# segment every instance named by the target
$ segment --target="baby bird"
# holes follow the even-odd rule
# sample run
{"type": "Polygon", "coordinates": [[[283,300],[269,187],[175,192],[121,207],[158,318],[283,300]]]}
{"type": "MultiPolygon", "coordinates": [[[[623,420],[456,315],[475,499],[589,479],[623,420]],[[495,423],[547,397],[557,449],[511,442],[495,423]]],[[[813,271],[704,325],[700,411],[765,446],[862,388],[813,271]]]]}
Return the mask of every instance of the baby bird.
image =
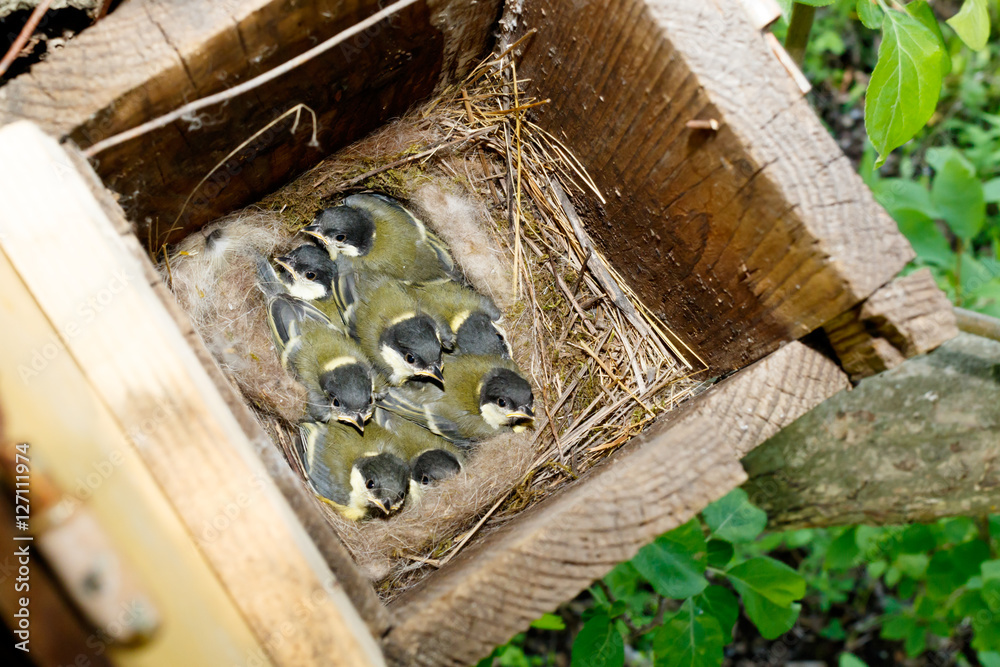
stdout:
{"type": "Polygon", "coordinates": [[[406,501],[410,486],[410,468],[401,457],[393,436],[374,425],[363,435],[350,427],[335,423],[325,424],[304,421],[300,426],[300,436],[297,453],[301,460],[309,482],[315,494],[332,506],[346,518],[355,521],[372,516],[388,517],[400,510],[406,501]]]}
{"type": "Polygon", "coordinates": [[[301,230],[315,239],[336,260],[340,255],[354,258],[357,267],[366,271],[385,275],[401,281],[421,282],[457,276],[455,266],[446,245],[409,211],[392,198],[378,194],[355,194],[347,197],[342,205],[326,209],[319,214],[313,223],[301,230]]]}
{"type": "MultiPolygon", "coordinates": [[[[359,342],[362,350],[391,384],[398,386],[411,379],[423,379],[441,383],[443,379],[441,368],[442,348],[452,350],[453,340],[447,326],[427,313],[419,302],[410,295],[398,281],[381,277],[366,276],[343,288],[345,302],[344,309],[350,332],[359,342]]],[[[341,273],[342,285],[352,274],[341,273]]]]}
{"type": "Polygon", "coordinates": [[[443,367],[444,389],[431,385],[391,388],[379,401],[379,407],[416,423],[436,434],[460,446],[466,446],[505,430],[521,430],[533,421],[533,393],[530,385],[513,361],[497,356],[480,356],[462,355],[447,358],[443,367]]]}
{"type": "Polygon", "coordinates": [[[278,294],[268,301],[268,322],[283,364],[307,389],[307,417],[315,421],[326,422],[332,420],[347,423],[361,432],[374,410],[375,372],[359,345],[335,327],[323,313],[304,301],[288,294],[278,294]]]}
{"type": "Polygon", "coordinates": [[[384,410],[376,409],[374,422],[396,437],[404,457],[411,468],[411,495],[418,495],[423,488],[454,475],[461,471],[464,454],[450,442],[436,435],[416,424],[384,410]]]}
{"type": "Polygon", "coordinates": [[[420,302],[427,312],[439,320],[447,323],[454,337],[454,354],[497,355],[507,358],[511,358],[511,349],[505,332],[499,324],[503,314],[490,299],[467,287],[453,281],[436,281],[429,283],[407,285],[405,289],[420,302]]]}

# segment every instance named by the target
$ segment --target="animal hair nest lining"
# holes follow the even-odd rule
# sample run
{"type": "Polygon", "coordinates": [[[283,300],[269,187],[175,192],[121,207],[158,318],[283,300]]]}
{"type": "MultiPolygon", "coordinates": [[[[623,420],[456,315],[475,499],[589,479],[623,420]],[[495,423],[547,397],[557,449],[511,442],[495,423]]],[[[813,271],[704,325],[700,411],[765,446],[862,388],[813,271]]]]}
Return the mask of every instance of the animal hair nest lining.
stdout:
{"type": "Polygon", "coordinates": [[[355,190],[376,190],[404,200],[448,245],[469,283],[500,306],[516,362],[530,376],[536,395],[536,426],[528,433],[500,435],[479,444],[459,475],[425,491],[419,500],[387,520],[349,522],[324,504],[330,523],[384,599],[391,599],[455,556],[468,542],[592,468],[661,414],[700,391],[705,384],[694,377],[705,365],[639,302],[588,238],[570,200],[602,200],[599,191],[566,147],[526,118],[525,110],[542,102],[525,95],[508,56],[487,61],[461,84],[381,130],[335,154],[250,209],[229,216],[188,237],[161,266],[179,300],[221,365],[298,473],[302,474],[291,452],[304,397],[296,382],[282,369],[270,341],[262,296],[254,286],[253,252],[274,256],[302,242],[295,232],[311,222],[317,211],[355,190]]]}

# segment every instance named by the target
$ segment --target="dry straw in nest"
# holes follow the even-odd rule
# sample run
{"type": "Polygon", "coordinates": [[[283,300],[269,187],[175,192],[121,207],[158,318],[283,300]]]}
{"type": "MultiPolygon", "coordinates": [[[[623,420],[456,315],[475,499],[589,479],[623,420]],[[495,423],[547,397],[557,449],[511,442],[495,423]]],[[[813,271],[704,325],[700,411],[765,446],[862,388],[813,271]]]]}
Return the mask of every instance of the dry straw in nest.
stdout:
{"type": "MultiPolygon", "coordinates": [[[[329,511],[330,522],[385,597],[392,597],[455,556],[472,539],[578,477],[631,438],[662,413],[696,392],[702,383],[695,378],[705,365],[639,302],[589,238],[571,200],[581,195],[603,203],[603,197],[581,164],[558,139],[526,118],[529,110],[545,102],[527,95],[509,50],[481,65],[463,82],[412,113],[328,159],[258,205],[284,228],[271,249],[283,249],[293,241],[292,233],[311,220],[316,211],[350,191],[373,188],[409,201],[448,244],[471,284],[501,305],[518,362],[529,375],[536,390],[537,422],[533,432],[500,436],[480,444],[462,474],[426,492],[421,499],[390,520],[352,523],[329,511]]],[[[260,409],[266,402],[248,378],[235,379],[276,441],[288,455],[294,434],[287,410],[260,409]]],[[[248,291],[248,308],[259,307],[259,297],[248,291]]]]}

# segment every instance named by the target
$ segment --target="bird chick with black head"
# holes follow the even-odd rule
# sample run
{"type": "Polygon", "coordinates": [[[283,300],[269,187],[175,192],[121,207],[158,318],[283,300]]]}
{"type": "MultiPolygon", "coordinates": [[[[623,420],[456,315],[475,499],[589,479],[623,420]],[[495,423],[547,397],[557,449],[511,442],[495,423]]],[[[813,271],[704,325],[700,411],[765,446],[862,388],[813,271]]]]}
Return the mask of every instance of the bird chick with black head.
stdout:
{"type": "MultiPolygon", "coordinates": [[[[351,334],[359,341],[361,348],[391,385],[401,385],[410,380],[423,380],[440,383],[444,381],[441,368],[443,349],[453,349],[453,339],[446,325],[430,315],[416,299],[406,291],[401,283],[385,277],[364,276],[342,290],[345,301],[345,314],[351,334]]],[[[345,272],[342,276],[342,283],[353,275],[345,272]]]]}
{"type": "Polygon", "coordinates": [[[278,268],[276,275],[289,294],[308,302],[320,310],[332,321],[346,328],[344,296],[335,293],[345,281],[340,278],[341,264],[331,259],[323,249],[307,243],[299,246],[286,254],[274,258],[274,263],[278,268]]]}
{"type": "Polygon", "coordinates": [[[463,453],[452,443],[434,434],[417,424],[385,410],[376,409],[374,421],[382,428],[394,436],[404,457],[411,469],[411,496],[418,497],[424,489],[438,482],[453,476],[461,471],[464,458],[463,453]]]}
{"type": "Polygon", "coordinates": [[[322,422],[333,420],[349,424],[360,433],[373,412],[376,373],[360,346],[332,323],[323,313],[304,301],[288,294],[277,294],[270,299],[268,305],[268,322],[283,365],[303,384],[307,392],[306,418],[322,422]]]}
{"type": "Polygon", "coordinates": [[[304,421],[301,425],[297,452],[314,493],[337,510],[345,518],[355,521],[370,517],[386,518],[402,509],[409,493],[411,481],[411,470],[401,455],[394,437],[374,424],[362,435],[351,427],[336,423],[324,424],[304,421]]]}
{"type": "Polygon", "coordinates": [[[522,430],[532,423],[534,418],[532,389],[514,362],[497,355],[489,356],[460,355],[446,358],[443,368],[444,389],[432,386],[391,388],[378,400],[379,407],[421,425],[433,433],[461,446],[467,446],[503,431],[522,430]]]}
{"type": "Polygon", "coordinates": [[[429,313],[447,324],[454,338],[454,353],[470,355],[497,355],[507,358],[511,358],[511,350],[506,333],[500,324],[502,313],[491,299],[461,284],[451,281],[435,281],[430,283],[406,285],[405,289],[420,302],[429,313]]]}
{"type": "Polygon", "coordinates": [[[346,197],[342,205],[326,209],[319,213],[314,222],[301,230],[311,237],[335,259],[342,256],[350,257],[359,270],[388,276],[397,280],[413,282],[423,282],[454,277],[458,275],[446,245],[436,236],[412,213],[392,198],[379,194],[357,194],[346,197]]]}

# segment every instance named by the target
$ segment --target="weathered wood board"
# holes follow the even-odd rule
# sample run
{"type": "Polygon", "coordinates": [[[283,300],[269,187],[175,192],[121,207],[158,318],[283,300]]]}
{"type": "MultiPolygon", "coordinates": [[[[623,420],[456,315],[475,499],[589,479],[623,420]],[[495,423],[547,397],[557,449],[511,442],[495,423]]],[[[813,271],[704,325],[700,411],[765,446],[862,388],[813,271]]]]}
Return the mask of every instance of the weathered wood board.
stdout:
{"type": "Polygon", "coordinates": [[[464,552],[444,570],[409,591],[390,607],[396,621],[386,638],[387,656],[397,665],[468,666],[539,617],[580,592],[617,563],[628,559],[654,537],[683,523],[746,478],[738,461],[745,453],[820,402],[848,386],[846,375],[830,359],[796,341],[684,404],[631,441],[611,459],[573,485],[522,514],[464,552]]]}
{"type": "MultiPolygon", "coordinates": [[[[100,154],[96,168],[137,226],[139,239],[156,247],[164,240],[175,241],[209,221],[255,201],[308,168],[329,153],[366,134],[428,96],[444,82],[460,77],[488,52],[500,1],[421,0],[354,38],[267,85],[100,154]],[[314,124],[306,112],[297,119],[288,117],[263,133],[226,162],[199,188],[199,181],[245,140],[300,102],[317,112],[319,149],[308,146],[314,124]],[[193,198],[181,216],[181,209],[190,194],[193,198]]],[[[217,0],[131,0],[22,76],[0,89],[0,125],[19,119],[33,120],[56,137],[69,136],[83,148],[200,98],[230,88],[287,61],[390,4],[374,0],[333,1],[261,0],[222,3],[217,0]]]]}
{"type": "Polygon", "coordinates": [[[737,369],[837,316],[890,280],[913,255],[894,223],[876,203],[739,3],[680,0],[540,0],[526,3],[518,28],[539,30],[525,45],[519,74],[532,80],[534,95],[552,100],[538,109],[539,124],[561,139],[584,164],[608,201],[590,210],[589,231],[643,300],[716,371],[737,369]],[[719,132],[685,128],[691,119],[716,119],[721,125],[719,132]]]}
{"type": "Polygon", "coordinates": [[[151,424],[132,433],[137,453],[183,523],[193,543],[236,606],[261,648],[255,659],[282,665],[331,664],[358,666],[383,664],[380,650],[349,599],[264,468],[259,455],[157,293],[162,284],[149,265],[139,260],[138,242],[127,227],[110,219],[70,157],[55,141],[27,122],[0,128],[0,243],[16,272],[59,334],[53,345],[71,355],[100,403],[123,429],[151,424]]]}

